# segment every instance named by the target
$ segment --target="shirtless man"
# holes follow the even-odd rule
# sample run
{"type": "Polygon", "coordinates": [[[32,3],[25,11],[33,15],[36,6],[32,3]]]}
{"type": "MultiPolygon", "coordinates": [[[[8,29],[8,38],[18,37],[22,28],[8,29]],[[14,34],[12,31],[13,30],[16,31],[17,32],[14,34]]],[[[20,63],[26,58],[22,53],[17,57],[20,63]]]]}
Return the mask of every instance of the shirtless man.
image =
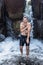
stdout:
{"type": "Polygon", "coordinates": [[[21,33],[20,41],[20,51],[22,56],[23,52],[23,47],[25,43],[26,45],[26,54],[27,58],[29,54],[29,49],[30,37],[31,25],[28,21],[27,16],[26,18],[24,15],[23,20],[20,24],[20,35],[21,33]]]}

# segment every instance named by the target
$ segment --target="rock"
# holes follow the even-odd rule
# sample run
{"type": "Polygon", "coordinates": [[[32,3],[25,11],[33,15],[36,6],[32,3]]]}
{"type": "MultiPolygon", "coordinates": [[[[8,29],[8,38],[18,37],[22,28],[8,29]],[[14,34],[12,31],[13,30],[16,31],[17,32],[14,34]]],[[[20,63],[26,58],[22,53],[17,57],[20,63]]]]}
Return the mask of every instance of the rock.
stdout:
{"type": "Polygon", "coordinates": [[[6,37],[2,34],[0,34],[0,42],[4,40],[5,38],[6,37]]]}
{"type": "Polygon", "coordinates": [[[10,59],[5,60],[2,64],[0,64],[1,65],[43,65],[43,61],[36,58],[32,59],[34,58],[28,58],[28,61],[25,57],[15,56],[10,59]]]}

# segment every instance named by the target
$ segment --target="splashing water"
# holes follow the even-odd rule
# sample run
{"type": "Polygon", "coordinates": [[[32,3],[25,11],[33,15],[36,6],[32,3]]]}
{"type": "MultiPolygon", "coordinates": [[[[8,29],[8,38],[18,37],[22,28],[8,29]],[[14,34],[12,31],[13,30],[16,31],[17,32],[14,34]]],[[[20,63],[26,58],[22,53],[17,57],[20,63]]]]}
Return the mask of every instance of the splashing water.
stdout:
{"type": "MultiPolygon", "coordinates": [[[[7,37],[3,42],[0,42],[0,63],[2,60],[9,59],[13,56],[11,55],[15,55],[19,56],[20,54],[19,45],[20,41],[18,40],[12,40],[12,38],[11,37],[7,37]]],[[[34,57],[40,58],[38,59],[43,59],[43,43],[40,41],[36,39],[31,39],[30,46],[30,52],[29,56],[31,57],[35,56],[34,57]]],[[[23,50],[23,55],[25,56],[26,53],[25,44],[23,50]]]]}

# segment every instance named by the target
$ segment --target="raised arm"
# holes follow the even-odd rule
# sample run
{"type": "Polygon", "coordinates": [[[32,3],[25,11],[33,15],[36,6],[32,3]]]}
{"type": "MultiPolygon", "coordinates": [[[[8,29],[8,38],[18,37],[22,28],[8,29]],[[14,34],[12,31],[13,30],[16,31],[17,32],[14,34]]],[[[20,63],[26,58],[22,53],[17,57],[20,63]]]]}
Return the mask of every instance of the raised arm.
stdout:
{"type": "Polygon", "coordinates": [[[26,26],[25,28],[21,22],[20,27],[20,32],[24,32],[27,28],[26,26]]]}

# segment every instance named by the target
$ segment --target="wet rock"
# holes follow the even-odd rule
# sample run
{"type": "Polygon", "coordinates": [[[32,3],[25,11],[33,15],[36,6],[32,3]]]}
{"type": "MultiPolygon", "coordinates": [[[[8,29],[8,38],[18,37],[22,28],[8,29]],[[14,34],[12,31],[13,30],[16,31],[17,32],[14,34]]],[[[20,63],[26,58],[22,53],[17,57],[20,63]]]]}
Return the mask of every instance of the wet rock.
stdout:
{"type": "Polygon", "coordinates": [[[6,37],[2,34],[0,34],[0,42],[4,40],[5,38],[6,37]]]}
{"type": "Polygon", "coordinates": [[[24,57],[17,56],[19,57],[16,56],[14,57],[13,57],[10,59],[6,60],[1,64],[0,65],[43,65],[43,61],[40,60],[36,58],[32,59],[34,58],[29,58],[27,59],[24,57]]]}
{"type": "Polygon", "coordinates": [[[7,36],[10,36],[14,39],[15,38],[13,28],[13,22],[12,24],[13,21],[7,17],[6,18],[6,26],[7,32],[7,36]]]}

